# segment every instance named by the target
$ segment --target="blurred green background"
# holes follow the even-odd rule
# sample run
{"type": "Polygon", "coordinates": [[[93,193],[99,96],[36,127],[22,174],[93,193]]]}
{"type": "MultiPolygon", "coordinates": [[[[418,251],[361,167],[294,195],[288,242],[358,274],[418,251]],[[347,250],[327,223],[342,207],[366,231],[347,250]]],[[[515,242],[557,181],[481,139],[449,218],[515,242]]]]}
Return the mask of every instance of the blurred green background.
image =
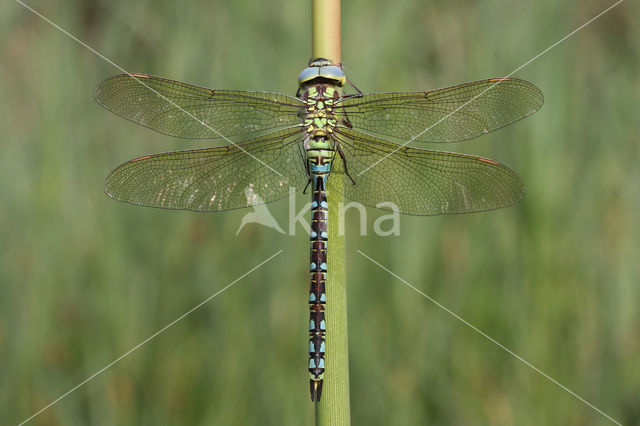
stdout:
{"type": "MultiPolygon", "coordinates": [[[[120,71],[15,2],[1,2],[0,21],[0,424],[17,424],[281,248],[283,253],[29,422],[38,425],[311,425],[314,411],[308,399],[307,350],[308,237],[300,225],[292,237],[252,223],[235,235],[245,211],[203,214],[142,208],[112,201],[101,191],[104,178],[116,165],[142,154],[208,145],[162,136],[111,114],[93,102],[93,90],[99,81],[120,71]]],[[[356,253],[363,251],[626,426],[640,423],[640,132],[639,5],[629,0],[514,75],[536,83],[545,95],[545,106],[531,118],[471,142],[436,148],[484,155],[507,164],[520,174],[527,187],[527,197],[515,207],[481,214],[429,218],[402,217],[399,237],[358,236],[358,216],[351,212],[347,242],[352,423],[356,425],[601,425],[613,423],[356,253]]],[[[28,4],[130,72],[144,72],[211,87],[296,93],[296,77],[310,57],[310,1],[32,1],[28,4]]],[[[612,4],[604,1],[485,1],[353,0],[343,4],[343,60],[351,80],[365,92],[432,89],[477,79],[504,76],[612,4]]],[[[289,221],[286,199],[270,208],[284,229],[289,221]]],[[[368,231],[382,213],[368,210],[368,231]]],[[[307,199],[298,193],[299,207],[307,199]]]]}

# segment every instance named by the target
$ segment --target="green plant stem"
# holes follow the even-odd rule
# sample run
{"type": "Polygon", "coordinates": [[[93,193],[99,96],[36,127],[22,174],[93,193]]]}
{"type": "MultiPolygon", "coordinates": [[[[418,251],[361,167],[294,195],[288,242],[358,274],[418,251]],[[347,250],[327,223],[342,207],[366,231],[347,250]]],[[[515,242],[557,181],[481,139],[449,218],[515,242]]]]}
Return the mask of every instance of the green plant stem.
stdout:
{"type": "Polygon", "coordinates": [[[312,58],[323,58],[328,59],[333,63],[337,64],[341,62],[341,29],[340,0],[312,0],[312,58]]]}
{"type": "MultiPolygon", "coordinates": [[[[327,296],[326,315],[327,330],[326,335],[326,369],[321,400],[316,404],[316,426],[348,426],[350,422],[348,351],[346,273],[345,260],[345,236],[339,234],[339,211],[344,202],[342,187],[345,183],[342,175],[335,174],[330,177],[327,194],[329,217],[329,235],[327,247],[327,279],[326,292],[327,296]]],[[[325,58],[336,64],[341,63],[340,38],[340,0],[312,0],[312,58],[325,58]]]]}

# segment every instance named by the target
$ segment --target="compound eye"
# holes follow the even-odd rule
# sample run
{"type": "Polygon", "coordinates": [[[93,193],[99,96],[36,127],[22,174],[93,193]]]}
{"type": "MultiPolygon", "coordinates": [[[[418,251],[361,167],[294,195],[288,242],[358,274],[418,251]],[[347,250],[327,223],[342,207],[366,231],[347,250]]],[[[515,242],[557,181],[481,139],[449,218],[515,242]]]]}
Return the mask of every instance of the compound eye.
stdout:
{"type": "Polygon", "coordinates": [[[327,79],[335,81],[338,85],[343,86],[346,82],[346,77],[344,71],[340,67],[332,65],[327,66],[320,67],[320,76],[327,79]]]}
{"type": "Polygon", "coordinates": [[[319,76],[319,68],[317,67],[308,67],[301,72],[298,78],[298,84],[301,85],[308,81],[309,81],[319,76]]]}
{"type": "Polygon", "coordinates": [[[345,74],[343,70],[337,66],[330,65],[332,66],[325,66],[321,67],[320,73],[322,77],[325,77],[330,79],[339,80],[345,78],[345,74]]]}

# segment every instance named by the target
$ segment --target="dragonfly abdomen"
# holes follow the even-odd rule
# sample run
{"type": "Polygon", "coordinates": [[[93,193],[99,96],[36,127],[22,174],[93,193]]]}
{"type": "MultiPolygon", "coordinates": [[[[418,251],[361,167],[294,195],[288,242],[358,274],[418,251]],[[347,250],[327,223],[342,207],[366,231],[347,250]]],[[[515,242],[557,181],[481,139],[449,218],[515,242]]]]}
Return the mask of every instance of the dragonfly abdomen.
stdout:
{"type": "MultiPolygon", "coordinates": [[[[328,207],[325,188],[326,180],[330,172],[333,151],[322,148],[317,149],[313,148],[307,151],[309,170],[313,188],[312,195],[310,245],[310,286],[309,299],[310,317],[309,332],[310,336],[309,345],[309,364],[311,401],[318,401],[321,396],[323,379],[325,367],[325,337],[326,331],[325,314],[326,294],[325,290],[327,271],[328,212],[328,207]]],[[[317,141],[312,141],[311,146],[315,145],[317,141]]]]}

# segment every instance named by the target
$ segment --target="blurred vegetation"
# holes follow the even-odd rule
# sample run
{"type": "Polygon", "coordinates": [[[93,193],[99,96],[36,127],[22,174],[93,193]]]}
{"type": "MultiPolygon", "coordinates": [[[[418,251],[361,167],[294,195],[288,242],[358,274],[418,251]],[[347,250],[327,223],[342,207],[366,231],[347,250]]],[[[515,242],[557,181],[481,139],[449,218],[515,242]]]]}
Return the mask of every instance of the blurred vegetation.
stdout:
{"type": "MultiPolygon", "coordinates": [[[[299,225],[293,237],[253,224],[234,235],[246,211],[204,214],[140,208],[112,201],[102,193],[102,182],[111,169],[130,158],[148,153],[208,145],[162,136],[104,111],[91,98],[97,82],[120,71],[13,1],[0,6],[0,274],[0,424],[19,423],[171,321],[282,248],[285,252],[29,422],[36,425],[310,425],[314,411],[307,395],[307,236],[299,225]]],[[[357,236],[358,215],[350,214],[348,240],[349,315],[352,421],[355,425],[479,424],[496,425],[592,425],[612,423],[355,252],[360,249],[625,425],[640,424],[640,231],[639,98],[640,6],[628,1],[515,74],[540,86],[547,100],[539,112],[522,122],[468,143],[436,147],[488,156],[516,169],[527,186],[527,197],[515,207],[488,213],[434,218],[402,217],[400,237],[357,236]]],[[[27,4],[129,71],[150,73],[215,88],[250,89],[295,93],[296,77],[310,55],[310,4],[305,1],[53,1],[33,0],[27,4]]],[[[343,5],[343,58],[350,77],[363,91],[416,90],[505,75],[610,5],[596,0],[562,2],[354,0],[343,5]]],[[[272,211],[283,228],[288,222],[288,201],[274,203],[272,211]]],[[[370,209],[368,229],[381,213],[370,209]]]]}

